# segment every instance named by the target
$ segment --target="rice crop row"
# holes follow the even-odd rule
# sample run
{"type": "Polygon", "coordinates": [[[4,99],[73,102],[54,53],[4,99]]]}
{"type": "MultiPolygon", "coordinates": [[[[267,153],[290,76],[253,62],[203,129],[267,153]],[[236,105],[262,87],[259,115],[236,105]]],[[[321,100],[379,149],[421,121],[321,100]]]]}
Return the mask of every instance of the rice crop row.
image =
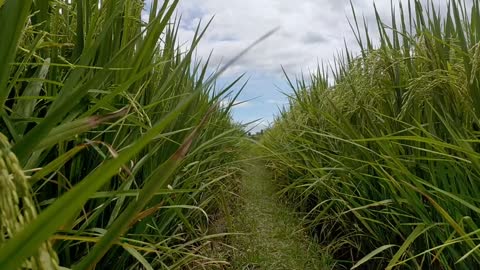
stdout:
{"type": "Polygon", "coordinates": [[[283,192],[303,212],[312,232],[335,259],[339,267],[370,269],[472,269],[480,264],[479,215],[480,161],[480,4],[478,0],[466,1],[449,1],[442,5],[435,1],[416,1],[392,4],[391,18],[386,20],[377,15],[376,29],[369,28],[353,11],[352,29],[357,39],[361,53],[357,57],[347,48],[332,66],[320,66],[317,72],[295,81],[289,80],[294,93],[290,98],[289,110],[284,109],[261,140],[269,163],[283,192]],[[374,36],[380,36],[379,42],[375,43],[374,36]]]}
{"type": "Polygon", "coordinates": [[[239,140],[244,135],[239,126],[233,124],[230,114],[231,103],[225,106],[221,101],[229,95],[235,82],[221,89],[215,86],[216,75],[208,67],[208,59],[196,60],[193,53],[206,28],[199,26],[190,45],[178,44],[179,19],[174,15],[179,0],[163,1],[153,0],[149,6],[139,0],[9,0],[0,2],[0,132],[6,137],[2,141],[0,193],[5,194],[0,202],[0,269],[57,269],[61,267],[75,269],[188,269],[211,263],[200,250],[208,244],[208,217],[223,207],[222,191],[229,188],[238,169],[235,164],[239,140]]]}

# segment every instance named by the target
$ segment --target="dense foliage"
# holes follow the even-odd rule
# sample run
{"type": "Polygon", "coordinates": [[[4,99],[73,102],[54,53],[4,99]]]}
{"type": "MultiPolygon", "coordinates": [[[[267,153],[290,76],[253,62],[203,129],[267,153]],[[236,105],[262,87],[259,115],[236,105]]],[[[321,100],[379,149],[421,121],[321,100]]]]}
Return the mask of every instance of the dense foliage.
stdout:
{"type": "Polygon", "coordinates": [[[220,102],[227,97],[233,84],[223,89],[215,89],[216,74],[210,75],[208,67],[191,56],[205,29],[199,27],[188,48],[179,46],[177,39],[179,21],[173,17],[178,1],[155,1],[147,8],[141,0],[51,0],[0,1],[0,90],[1,118],[0,129],[12,146],[11,151],[5,145],[4,155],[13,158],[15,166],[2,163],[1,191],[12,195],[12,201],[0,201],[2,218],[8,209],[17,209],[12,219],[21,221],[14,231],[8,231],[10,220],[0,219],[0,269],[16,269],[24,262],[23,267],[45,270],[46,260],[61,266],[77,269],[165,269],[190,268],[209,262],[200,251],[208,242],[208,216],[221,208],[223,189],[228,188],[230,180],[238,170],[233,164],[242,132],[230,119],[230,105],[220,102]],[[17,197],[25,196],[25,189],[12,188],[22,177],[9,178],[8,173],[15,175],[19,167],[23,167],[35,204],[33,212],[38,212],[38,218],[22,220],[32,209],[17,197]],[[44,245],[54,248],[48,256],[38,251],[50,249],[44,245]]]}
{"type": "Polygon", "coordinates": [[[269,157],[269,161],[285,194],[304,211],[312,229],[325,247],[337,260],[338,265],[369,269],[400,268],[411,269],[468,269],[480,265],[479,235],[480,141],[480,1],[450,1],[445,9],[438,9],[436,1],[409,1],[408,7],[397,4],[392,8],[392,19],[386,23],[377,16],[378,32],[361,28],[355,15],[352,28],[360,46],[361,54],[355,58],[348,50],[330,72],[321,70],[307,79],[301,79],[294,85],[289,110],[283,111],[262,140],[269,157]],[[380,44],[376,47],[372,37],[379,35],[380,44]]]}

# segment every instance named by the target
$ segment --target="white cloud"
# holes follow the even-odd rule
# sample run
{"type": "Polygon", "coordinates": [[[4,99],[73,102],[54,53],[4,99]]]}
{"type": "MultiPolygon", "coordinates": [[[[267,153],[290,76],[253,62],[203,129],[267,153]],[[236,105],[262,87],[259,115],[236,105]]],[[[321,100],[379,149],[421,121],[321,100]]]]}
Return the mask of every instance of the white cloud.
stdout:
{"type": "MultiPolygon", "coordinates": [[[[210,18],[215,17],[206,35],[200,44],[198,50],[198,55],[205,59],[213,49],[213,65],[226,62],[261,36],[276,27],[280,27],[276,33],[256,47],[247,55],[240,59],[231,69],[229,73],[254,72],[261,72],[274,73],[281,76],[281,64],[290,72],[297,73],[302,70],[307,72],[315,68],[318,62],[324,60],[329,61],[339,51],[344,49],[344,39],[350,47],[355,48],[355,41],[348,24],[347,17],[351,12],[349,0],[304,0],[300,1],[280,0],[180,0],[179,11],[184,18],[180,31],[180,36],[183,41],[191,38],[199,21],[207,22],[210,18]]],[[[354,2],[359,16],[364,14],[368,20],[374,20],[373,0],[359,0],[354,2]]],[[[388,14],[391,1],[377,1],[377,5],[382,14],[388,14]]]]}
{"type": "MultiPolygon", "coordinates": [[[[350,0],[303,0],[299,1],[285,0],[180,0],[178,11],[184,19],[179,33],[182,40],[188,40],[192,37],[196,27],[200,21],[206,23],[213,17],[213,21],[198,49],[198,56],[205,58],[213,51],[212,62],[214,66],[231,59],[254,41],[272,29],[280,27],[276,33],[256,47],[247,55],[243,57],[229,70],[229,74],[248,72],[262,72],[275,74],[282,77],[281,64],[285,67],[287,72],[297,74],[301,71],[307,72],[315,69],[318,62],[331,61],[338,52],[344,49],[345,42],[349,48],[358,51],[356,42],[346,17],[352,19],[351,13],[350,0]]],[[[374,0],[353,0],[357,16],[361,22],[364,15],[373,33],[377,32],[375,19],[374,0]]],[[[391,21],[390,16],[390,1],[384,0],[377,0],[375,4],[381,16],[388,25],[391,21]]],[[[423,0],[430,5],[432,1],[437,6],[445,6],[446,0],[423,0]]],[[[394,5],[402,2],[406,11],[408,0],[393,0],[394,5]]],[[[377,36],[372,33],[373,39],[377,36]]]]}

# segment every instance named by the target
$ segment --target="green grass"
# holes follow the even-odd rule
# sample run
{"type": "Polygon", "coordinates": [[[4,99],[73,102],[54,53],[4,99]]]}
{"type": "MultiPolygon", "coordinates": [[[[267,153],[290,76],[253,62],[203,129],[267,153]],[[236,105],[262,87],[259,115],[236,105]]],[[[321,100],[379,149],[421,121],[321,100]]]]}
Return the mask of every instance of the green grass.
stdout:
{"type": "MultiPolygon", "coordinates": [[[[21,225],[21,229],[7,234],[4,229],[8,220],[1,219],[0,269],[17,269],[25,262],[38,259],[37,252],[47,245],[53,247],[52,259],[61,266],[74,269],[188,269],[198,261],[209,261],[197,252],[204,245],[209,223],[208,217],[218,211],[222,203],[219,192],[228,188],[239,169],[234,165],[243,131],[231,121],[230,106],[220,107],[220,101],[228,97],[235,82],[223,89],[216,89],[215,80],[224,69],[211,75],[207,59],[197,60],[192,55],[208,24],[198,27],[190,46],[179,48],[177,37],[179,21],[173,17],[178,1],[153,1],[148,22],[143,22],[140,16],[145,3],[139,0],[103,1],[17,1],[0,1],[0,24],[14,26],[0,28],[0,95],[1,115],[0,132],[6,136],[12,151],[29,180],[29,191],[38,217],[21,225]]],[[[17,202],[18,218],[28,210],[26,203],[17,202]]],[[[14,173],[10,167],[2,165],[5,173],[14,173]]],[[[8,209],[8,205],[0,204],[0,210],[8,209]]],[[[39,265],[32,268],[44,269],[39,265]]]]}
{"type": "Polygon", "coordinates": [[[238,197],[233,204],[234,206],[230,216],[225,216],[216,222],[216,231],[230,233],[222,243],[215,243],[214,247],[218,255],[224,258],[231,265],[226,269],[331,269],[329,258],[328,254],[322,254],[319,247],[308,237],[299,218],[291,208],[277,196],[275,184],[272,180],[270,172],[266,169],[263,161],[259,159],[258,154],[251,150],[247,150],[250,154],[243,157],[244,169],[239,185],[238,197]]]}
{"type": "Polygon", "coordinates": [[[407,6],[395,5],[392,9],[392,18],[385,20],[377,19],[377,30],[362,29],[358,17],[354,16],[352,27],[362,52],[356,57],[347,49],[329,72],[326,67],[307,78],[301,78],[291,84],[294,93],[290,98],[290,108],[282,112],[273,126],[261,140],[270,159],[269,163],[283,192],[305,215],[311,229],[323,245],[330,245],[330,250],[337,262],[347,268],[380,269],[400,267],[404,269],[470,269],[480,263],[479,238],[478,232],[480,203],[478,199],[480,173],[479,158],[479,80],[478,57],[480,37],[480,2],[475,0],[470,10],[463,1],[450,1],[447,13],[440,14],[433,2],[411,1],[407,6]],[[375,32],[381,37],[377,46],[371,39],[375,32]]]}

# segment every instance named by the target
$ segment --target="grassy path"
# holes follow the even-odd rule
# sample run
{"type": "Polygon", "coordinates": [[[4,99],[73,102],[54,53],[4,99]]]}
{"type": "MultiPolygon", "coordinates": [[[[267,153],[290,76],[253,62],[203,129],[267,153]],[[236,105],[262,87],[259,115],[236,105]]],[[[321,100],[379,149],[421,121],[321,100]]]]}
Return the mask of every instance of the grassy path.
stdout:
{"type": "Polygon", "coordinates": [[[293,210],[280,201],[276,193],[275,186],[269,173],[259,161],[250,162],[243,178],[241,196],[244,201],[243,207],[239,208],[233,218],[233,232],[247,233],[233,237],[233,246],[237,248],[233,253],[231,261],[233,269],[287,269],[291,270],[298,269],[328,269],[321,267],[322,263],[320,259],[317,246],[311,243],[304,232],[299,219],[295,215],[293,210]]]}

